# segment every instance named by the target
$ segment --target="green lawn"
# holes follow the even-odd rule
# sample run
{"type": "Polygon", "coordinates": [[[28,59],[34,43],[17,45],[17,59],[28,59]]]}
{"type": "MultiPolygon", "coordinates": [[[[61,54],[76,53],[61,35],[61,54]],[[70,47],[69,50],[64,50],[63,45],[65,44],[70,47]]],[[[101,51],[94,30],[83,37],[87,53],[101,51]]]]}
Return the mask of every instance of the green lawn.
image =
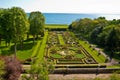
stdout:
{"type": "Polygon", "coordinates": [[[68,28],[68,25],[64,24],[65,25],[57,24],[48,24],[44,27],[47,28],[66,28],[64,29],[68,28]]]}
{"type": "Polygon", "coordinates": [[[65,45],[62,35],[63,34],[58,34],[58,38],[60,43],[60,45],[65,45]]]}
{"type": "Polygon", "coordinates": [[[38,51],[40,47],[41,41],[42,40],[39,40],[36,45],[37,46],[33,47],[33,51],[31,57],[33,57],[37,56],[38,51]]]}
{"type": "Polygon", "coordinates": [[[98,52],[95,50],[91,50],[93,49],[88,46],[90,45],[84,42],[86,41],[79,40],[80,43],[90,54],[98,63],[104,63],[106,59],[103,55],[99,55],[98,57],[98,52]]]}
{"type": "Polygon", "coordinates": [[[52,54],[50,55],[54,58],[62,58],[62,56],[61,55],[56,53],[57,54],[52,54]]]}
{"type": "MultiPolygon", "coordinates": [[[[33,44],[33,41],[32,38],[29,39],[29,40],[25,40],[23,44],[23,48],[22,49],[20,48],[20,44],[17,44],[17,54],[16,55],[19,60],[25,60],[36,55],[37,50],[36,51],[37,47],[39,47],[41,40],[37,40],[37,41],[35,41],[35,43],[33,44]]],[[[2,41],[1,45],[0,45],[0,55],[14,55],[14,43],[10,43],[10,46],[6,47],[5,41],[2,41]]],[[[31,36],[30,36],[31,37],[31,36]]]]}
{"type": "Polygon", "coordinates": [[[36,61],[40,61],[43,60],[45,50],[46,46],[47,39],[48,35],[48,31],[46,31],[44,36],[39,50],[38,51],[37,59],[39,59],[36,61]]]}
{"type": "Polygon", "coordinates": [[[107,66],[107,68],[120,68],[120,63],[119,65],[115,65],[107,66]]]}
{"type": "Polygon", "coordinates": [[[10,46],[6,46],[6,44],[4,40],[1,41],[0,50],[0,55],[9,55],[13,54],[13,50],[11,50],[11,46],[13,46],[13,43],[10,43],[10,46]]]}
{"type": "Polygon", "coordinates": [[[75,55],[75,58],[80,58],[81,59],[85,57],[83,54],[79,54],[79,53],[75,55]]]}
{"type": "MultiPolygon", "coordinates": [[[[36,43],[34,44],[33,45],[33,41],[26,41],[28,42],[24,42],[23,49],[17,48],[17,58],[21,60],[23,60],[27,59],[31,57],[33,51],[33,47],[34,47],[36,43]]],[[[20,46],[19,44],[18,47],[20,46]]]]}

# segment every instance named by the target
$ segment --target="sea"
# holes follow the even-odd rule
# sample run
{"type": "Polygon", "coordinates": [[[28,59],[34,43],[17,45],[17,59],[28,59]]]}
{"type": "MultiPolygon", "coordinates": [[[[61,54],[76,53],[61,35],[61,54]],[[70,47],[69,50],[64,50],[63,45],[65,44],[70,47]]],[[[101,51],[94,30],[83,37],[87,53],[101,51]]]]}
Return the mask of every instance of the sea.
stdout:
{"type": "MultiPolygon", "coordinates": [[[[67,24],[68,25],[72,23],[73,21],[81,19],[86,18],[94,19],[100,17],[104,17],[108,20],[116,19],[120,19],[120,14],[88,14],[74,13],[43,13],[45,17],[45,23],[48,24],[67,24]]],[[[27,13],[28,17],[30,13],[27,13]]]]}

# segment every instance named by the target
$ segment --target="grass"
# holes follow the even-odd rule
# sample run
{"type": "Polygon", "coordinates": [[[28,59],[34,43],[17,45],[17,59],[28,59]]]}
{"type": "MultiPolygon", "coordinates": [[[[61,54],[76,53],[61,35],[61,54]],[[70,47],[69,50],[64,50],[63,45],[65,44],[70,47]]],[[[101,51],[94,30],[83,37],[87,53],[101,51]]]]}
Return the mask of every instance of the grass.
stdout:
{"type": "Polygon", "coordinates": [[[77,54],[76,53],[75,58],[80,58],[81,59],[85,57],[83,54],[77,54]]]}
{"type": "Polygon", "coordinates": [[[106,59],[103,55],[99,55],[98,57],[98,52],[96,50],[92,50],[89,46],[90,45],[84,42],[86,41],[79,40],[80,43],[89,53],[98,63],[104,63],[106,59]]]}
{"type": "Polygon", "coordinates": [[[44,36],[42,42],[40,49],[39,48],[37,58],[38,60],[36,61],[42,61],[44,56],[45,49],[47,40],[48,35],[48,31],[46,31],[44,36]]]}
{"type": "MultiPolygon", "coordinates": [[[[31,57],[31,56],[35,56],[37,54],[34,54],[38,51],[36,51],[37,47],[35,46],[39,46],[36,44],[40,44],[41,40],[38,40],[38,43],[36,40],[34,44],[33,43],[32,38],[29,39],[24,41],[23,45],[23,49],[20,48],[20,44],[17,44],[17,54],[16,55],[19,60],[25,60],[31,57]]],[[[0,46],[0,55],[7,55],[7,56],[15,54],[14,53],[14,43],[11,43],[11,45],[7,47],[6,46],[5,41],[2,41],[1,45],[0,46]]]]}
{"type": "Polygon", "coordinates": [[[38,48],[39,50],[41,41],[38,41],[36,46],[34,47],[33,48],[33,52],[31,56],[32,57],[33,57],[37,56],[38,48]]]}
{"type": "Polygon", "coordinates": [[[120,68],[120,63],[119,65],[115,65],[107,66],[107,68],[120,68]]]}
{"type": "Polygon", "coordinates": [[[70,49],[75,51],[79,49],[75,47],[69,47],[70,49]]]}
{"type": "Polygon", "coordinates": [[[48,24],[44,27],[47,28],[63,28],[67,29],[68,27],[68,25],[63,24],[65,25],[57,24],[48,24]]]}
{"type": "Polygon", "coordinates": [[[33,53],[35,56],[35,50],[38,48],[36,47],[37,45],[40,41],[40,39],[37,43],[37,40],[34,44],[33,41],[25,42],[27,43],[24,43],[28,45],[24,45],[24,46],[23,50],[18,50],[17,53],[17,57],[21,60],[25,60],[29,58],[33,57],[33,53]]]}
{"type": "MultiPolygon", "coordinates": [[[[36,44],[37,43],[33,44],[33,41],[29,40],[31,41],[27,40],[29,41],[24,42],[23,49],[17,48],[17,58],[21,60],[25,60],[31,57],[33,50],[33,48],[36,44]]],[[[20,45],[17,46],[20,47],[20,45]]],[[[13,46],[13,48],[14,48],[14,47],[13,46]]]]}
{"type": "Polygon", "coordinates": [[[28,50],[20,51],[17,51],[17,58],[21,60],[25,60],[31,57],[32,51],[32,49],[28,50]]]}
{"type": "Polygon", "coordinates": [[[58,38],[60,43],[60,45],[65,45],[63,38],[61,34],[58,34],[58,38]]]}
{"type": "Polygon", "coordinates": [[[62,56],[61,55],[56,53],[57,54],[52,54],[50,55],[54,58],[62,58],[62,56]]]}
{"type": "Polygon", "coordinates": [[[13,54],[13,50],[11,50],[11,46],[13,46],[13,43],[10,43],[10,46],[6,46],[6,44],[4,40],[2,40],[0,47],[0,55],[9,55],[13,54]]]}

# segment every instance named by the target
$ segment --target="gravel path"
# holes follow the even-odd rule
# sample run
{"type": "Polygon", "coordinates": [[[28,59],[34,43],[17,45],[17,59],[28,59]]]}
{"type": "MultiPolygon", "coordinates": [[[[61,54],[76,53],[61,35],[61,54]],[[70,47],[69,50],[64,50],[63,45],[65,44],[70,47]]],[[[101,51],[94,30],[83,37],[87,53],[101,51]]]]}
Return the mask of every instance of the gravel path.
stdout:
{"type": "MultiPolygon", "coordinates": [[[[97,74],[99,75],[93,74],[71,74],[67,75],[59,74],[50,74],[49,76],[49,80],[92,80],[96,78],[108,79],[112,74],[97,74]]],[[[119,73],[119,75],[120,75],[120,74],[119,73]]]]}
{"type": "Polygon", "coordinates": [[[118,64],[118,60],[117,62],[116,60],[112,58],[112,59],[101,50],[100,48],[96,47],[92,44],[89,44],[93,46],[94,46],[95,50],[99,52],[106,57],[109,61],[107,64],[107,65],[111,65],[118,64]]]}

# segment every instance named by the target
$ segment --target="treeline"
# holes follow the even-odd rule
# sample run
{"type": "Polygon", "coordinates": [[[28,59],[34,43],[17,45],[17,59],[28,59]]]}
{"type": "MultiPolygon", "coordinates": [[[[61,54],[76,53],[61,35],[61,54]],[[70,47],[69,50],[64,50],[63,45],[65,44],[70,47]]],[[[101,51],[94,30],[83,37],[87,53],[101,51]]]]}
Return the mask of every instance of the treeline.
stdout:
{"type": "Polygon", "coordinates": [[[91,19],[87,18],[77,20],[73,22],[69,25],[69,29],[73,31],[76,35],[77,36],[81,39],[84,39],[90,41],[90,42],[98,45],[105,48],[105,50],[113,52],[119,52],[120,50],[120,19],[116,20],[117,19],[110,20],[106,20],[105,17],[99,17],[95,19],[91,19]]]}
{"type": "Polygon", "coordinates": [[[23,42],[25,38],[26,35],[28,39],[30,34],[31,35],[33,36],[33,43],[35,39],[38,38],[38,34],[39,35],[43,36],[44,35],[44,31],[45,19],[42,13],[38,11],[34,12],[31,12],[29,18],[27,16],[25,12],[22,8],[16,7],[11,7],[13,8],[4,9],[0,9],[0,43],[1,45],[1,41],[4,40],[6,42],[6,46],[10,45],[11,42],[13,42],[15,47],[14,46],[15,53],[16,55],[16,47],[17,43],[20,43],[21,44],[21,48],[22,48],[23,42]]]}

